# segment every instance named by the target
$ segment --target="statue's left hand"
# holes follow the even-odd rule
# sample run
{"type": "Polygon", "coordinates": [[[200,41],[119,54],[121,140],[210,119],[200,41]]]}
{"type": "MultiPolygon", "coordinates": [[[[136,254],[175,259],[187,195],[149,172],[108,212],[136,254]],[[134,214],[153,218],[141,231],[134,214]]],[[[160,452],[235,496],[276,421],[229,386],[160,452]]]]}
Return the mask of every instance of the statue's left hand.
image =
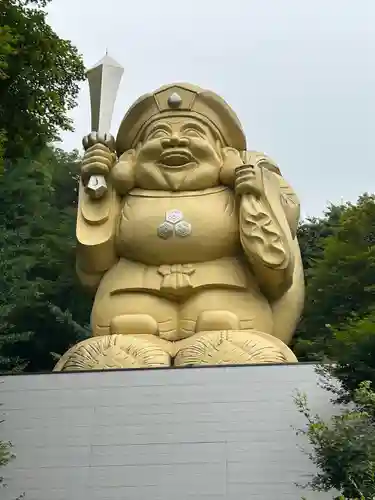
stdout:
{"type": "Polygon", "coordinates": [[[240,166],[235,169],[235,193],[238,195],[248,194],[252,194],[257,197],[260,197],[263,191],[263,185],[262,181],[261,168],[257,165],[246,164],[240,166]]]}

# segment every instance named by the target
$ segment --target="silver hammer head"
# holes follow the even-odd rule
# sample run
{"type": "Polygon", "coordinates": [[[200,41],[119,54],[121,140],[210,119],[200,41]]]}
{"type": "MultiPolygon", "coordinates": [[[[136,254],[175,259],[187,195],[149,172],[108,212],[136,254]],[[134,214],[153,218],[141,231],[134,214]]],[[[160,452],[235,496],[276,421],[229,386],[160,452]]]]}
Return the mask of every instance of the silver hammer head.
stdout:
{"type": "Polygon", "coordinates": [[[86,75],[89,83],[91,107],[91,130],[97,132],[101,135],[109,133],[111,124],[114,106],[119,86],[124,70],[116,61],[106,54],[97,64],[86,72],[86,75]]]}
{"type": "MultiPolygon", "coordinates": [[[[124,70],[116,61],[106,54],[97,64],[86,72],[86,74],[89,84],[91,107],[91,130],[97,132],[99,137],[109,133],[111,124],[114,106],[119,86],[124,70]]],[[[101,198],[107,191],[106,179],[102,176],[95,175],[90,177],[86,190],[92,198],[101,198]]]]}

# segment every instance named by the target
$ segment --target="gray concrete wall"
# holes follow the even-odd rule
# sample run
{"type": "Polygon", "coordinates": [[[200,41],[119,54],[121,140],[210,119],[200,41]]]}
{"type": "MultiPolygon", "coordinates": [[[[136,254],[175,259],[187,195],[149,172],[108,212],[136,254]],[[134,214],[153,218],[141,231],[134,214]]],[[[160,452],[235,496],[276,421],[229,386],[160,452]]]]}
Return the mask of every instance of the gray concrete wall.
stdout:
{"type": "Polygon", "coordinates": [[[331,499],[332,495],[309,493],[297,489],[294,482],[305,482],[314,470],[309,460],[297,447],[304,444],[298,440],[291,426],[305,423],[294,407],[293,396],[296,389],[307,392],[312,408],[327,416],[332,410],[328,395],[317,386],[313,365],[277,366],[218,367],[199,369],[128,371],[7,376],[0,385],[0,400],[5,421],[0,427],[0,438],[13,441],[16,458],[3,472],[9,488],[0,491],[0,499],[13,500],[19,493],[26,492],[26,500],[221,500],[295,500],[304,495],[309,499],[331,499]]]}

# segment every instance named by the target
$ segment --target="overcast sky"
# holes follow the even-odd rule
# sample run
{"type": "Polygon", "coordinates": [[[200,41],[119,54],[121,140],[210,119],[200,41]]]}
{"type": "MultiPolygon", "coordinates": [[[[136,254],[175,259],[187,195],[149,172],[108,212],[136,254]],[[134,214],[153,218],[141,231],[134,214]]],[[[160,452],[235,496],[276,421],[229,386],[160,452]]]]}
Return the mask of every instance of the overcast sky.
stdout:
{"type": "MultiPolygon", "coordinates": [[[[163,0],[52,0],[49,10],[49,22],[60,36],[71,40],[83,55],[86,66],[91,68],[106,51],[125,68],[113,116],[112,133],[116,133],[121,119],[129,106],[137,97],[166,83],[187,81],[215,91],[224,97],[241,119],[247,136],[248,148],[265,152],[278,162],[283,173],[300,196],[304,215],[319,215],[328,202],[353,201],[364,191],[373,192],[375,177],[375,0],[163,0]]],[[[64,149],[80,148],[82,137],[90,131],[89,92],[85,82],[79,97],[79,105],[72,114],[76,132],[64,134],[64,149]]]]}

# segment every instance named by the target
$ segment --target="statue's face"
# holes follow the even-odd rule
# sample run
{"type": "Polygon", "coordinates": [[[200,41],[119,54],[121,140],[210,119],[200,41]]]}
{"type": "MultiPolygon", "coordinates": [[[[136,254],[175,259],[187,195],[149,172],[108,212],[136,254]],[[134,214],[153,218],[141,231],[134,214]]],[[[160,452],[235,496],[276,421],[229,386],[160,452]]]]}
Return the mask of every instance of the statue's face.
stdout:
{"type": "Polygon", "coordinates": [[[220,142],[211,129],[203,123],[193,118],[169,117],[152,123],[145,131],[141,142],[137,148],[136,163],[135,167],[136,185],[145,189],[190,190],[209,188],[219,184],[219,174],[222,163],[220,151],[220,142]]]}

